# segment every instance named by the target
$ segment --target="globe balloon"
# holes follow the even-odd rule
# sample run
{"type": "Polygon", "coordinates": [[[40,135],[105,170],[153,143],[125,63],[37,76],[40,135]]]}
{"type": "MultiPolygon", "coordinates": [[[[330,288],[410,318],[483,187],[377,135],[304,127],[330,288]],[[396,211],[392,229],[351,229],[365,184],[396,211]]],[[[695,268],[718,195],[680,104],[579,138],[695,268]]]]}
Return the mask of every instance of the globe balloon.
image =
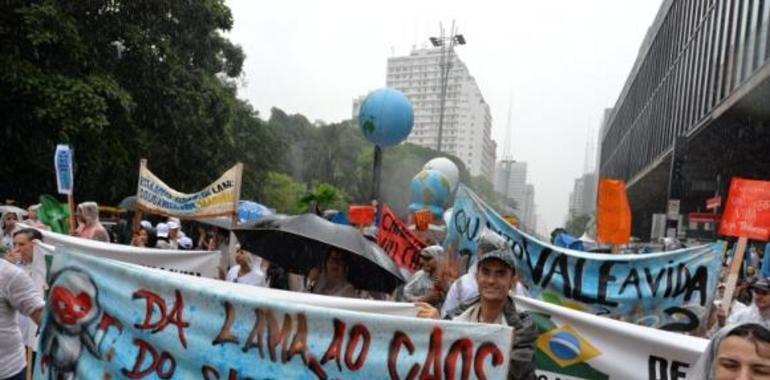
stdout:
{"type": "Polygon", "coordinates": [[[377,90],[369,94],[361,105],[359,112],[359,125],[366,139],[376,145],[386,147],[397,145],[406,139],[412,130],[414,117],[413,108],[408,98],[401,92],[394,89],[387,88],[377,90]]]}
{"type": "Polygon", "coordinates": [[[449,182],[445,175],[436,170],[423,170],[414,177],[410,183],[411,199],[411,203],[409,206],[410,211],[414,212],[423,209],[428,209],[436,218],[441,218],[450,195],[451,191],[449,182]]]}
{"type": "Polygon", "coordinates": [[[423,169],[436,170],[442,173],[449,181],[450,185],[450,189],[454,189],[457,185],[459,180],[459,170],[457,166],[454,162],[449,159],[445,157],[439,157],[433,159],[429,161],[424,165],[423,169]]]}

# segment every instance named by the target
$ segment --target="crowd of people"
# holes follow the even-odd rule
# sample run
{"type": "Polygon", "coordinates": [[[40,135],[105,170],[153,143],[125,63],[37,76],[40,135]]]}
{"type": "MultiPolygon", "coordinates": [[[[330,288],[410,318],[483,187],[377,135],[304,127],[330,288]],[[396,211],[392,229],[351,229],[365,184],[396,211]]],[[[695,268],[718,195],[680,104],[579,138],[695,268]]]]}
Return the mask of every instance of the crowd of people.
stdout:
{"type": "MultiPolygon", "coordinates": [[[[417,318],[446,319],[474,323],[498,324],[512,327],[514,334],[510,357],[509,379],[537,379],[535,356],[538,332],[529,313],[518,311],[513,295],[527,295],[527,290],[518,280],[515,258],[510,245],[501,235],[486,229],[480,234],[475,262],[460,276],[457,258],[438,245],[427,246],[419,254],[420,267],[408,281],[389,294],[358,289],[352,285],[350,276],[363,274],[351,273],[349,254],[331,247],[325,254],[323,263],[302,275],[289,273],[279,266],[236,246],[234,255],[221,263],[221,280],[252,286],[266,287],[338,297],[367,298],[412,303],[417,307],[417,318]]],[[[48,228],[36,218],[36,206],[31,206],[24,221],[18,213],[8,212],[1,217],[2,244],[6,253],[0,263],[0,379],[26,379],[27,359],[24,346],[34,349],[37,345],[37,328],[44,305],[44,295],[47,291],[45,259],[34,248],[35,240],[44,241],[41,231],[48,228]]],[[[688,379],[770,379],[770,278],[759,277],[763,257],[750,252],[746,262],[757,265],[745,275],[755,274],[757,278],[745,280],[729,315],[723,312],[716,312],[711,343],[688,379]]],[[[144,219],[128,236],[127,224],[119,222],[109,229],[100,222],[98,204],[86,201],[77,207],[77,227],[72,234],[85,239],[127,244],[137,247],[177,250],[191,249],[228,251],[230,241],[226,230],[198,223],[184,227],[179,219],[169,218],[152,223],[144,219]]]]}

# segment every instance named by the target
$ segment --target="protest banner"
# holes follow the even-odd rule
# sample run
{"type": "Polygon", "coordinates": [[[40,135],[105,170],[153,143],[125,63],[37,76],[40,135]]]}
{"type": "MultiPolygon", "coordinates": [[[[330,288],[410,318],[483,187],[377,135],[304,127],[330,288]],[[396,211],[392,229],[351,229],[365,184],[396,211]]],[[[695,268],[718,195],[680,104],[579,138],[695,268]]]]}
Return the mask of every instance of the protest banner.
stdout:
{"type": "Polygon", "coordinates": [[[631,324],[585,313],[523,297],[516,297],[517,308],[528,312],[539,330],[536,355],[538,380],[563,380],[578,379],[595,380],[620,379],[684,380],[708,344],[708,340],[631,324]]]}
{"type": "Polygon", "coordinates": [[[770,236],[770,182],[766,181],[750,180],[739,178],[732,178],[728,198],[720,228],[720,234],[739,238],[734,250],[733,258],[727,278],[724,295],[721,303],[726,315],[729,315],[732,300],[740,269],[743,263],[745,251],[749,238],[759,240],[768,240],[770,236]]]}
{"type": "Polygon", "coordinates": [[[413,272],[417,270],[419,263],[419,252],[427,245],[419,239],[386,205],[382,210],[382,217],[378,234],[378,243],[396,263],[400,267],[413,272]]]}
{"type": "MultiPolygon", "coordinates": [[[[57,248],[35,370],[36,378],[89,378],[247,379],[334,379],[429,378],[498,379],[506,377],[512,337],[512,328],[499,325],[481,325],[384,315],[339,308],[329,308],[260,296],[265,293],[290,293],[153,270],[57,248]]],[[[349,306],[357,303],[343,298],[325,297],[349,306]]]]}
{"type": "Polygon", "coordinates": [[[171,188],[149,171],[146,165],[146,160],[141,160],[140,167],[137,194],[137,209],[147,213],[177,217],[181,219],[193,219],[220,216],[230,216],[236,220],[238,202],[240,198],[240,187],[243,166],[239,163],[224,173],[221,177],[205,188],[195,193],[189,194],[181,193],[171,188]]]}
{"type": "Polygon", "coordinates": [[[606,316],[634,323],[672,331],[693,331],[704,326],[713,300],[725,244],[718,243],[675,251],[632,255],[614,255],[580,252],[554,246],[536,239],[510,225],[467,187],[460,185],[455,198],[454,213],[449,225],[445,247],[463,255],[475,256],[478,236],[485,227],[500,233],[512,244],[520,279],[534,298],[594,314],[606,316]]]}
{"type": "Polygon", "coordinates": [[[625,183],[622,181],[602,178],[599,183],[597,213],[597,240],[602,243],[608,244],[612,244],[614,249],[617,245],[626,244],[630,240],[631,230],[631,211],[626,192],[625,183]]]}
{"type": "Polygon", "coordinates": [[[196,276],[214,278],[218,276],[217,266],[221,255],[220,251],[186,251],[135,247],[80,238],[43,230],[39,230],[43,235],[44,244],[40,246],[46,255],[51,256],[55,247],[69,248],[95,256],[162,269],[168,271],[182,273],[196,276]]]}

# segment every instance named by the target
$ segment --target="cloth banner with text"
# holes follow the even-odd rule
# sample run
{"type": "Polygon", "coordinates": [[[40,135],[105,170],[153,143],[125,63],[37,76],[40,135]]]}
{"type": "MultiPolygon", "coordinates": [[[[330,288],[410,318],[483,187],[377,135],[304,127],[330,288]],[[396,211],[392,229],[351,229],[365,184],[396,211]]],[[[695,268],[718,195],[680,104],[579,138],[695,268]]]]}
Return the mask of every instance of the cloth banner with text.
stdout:
{"type": "Polygon", "coordinates": [[[425,378],[500,379],[506,376],[513,333],[510,327],[421,319],[353,310],[358,305],[384,304],[395,311],[403,307],[398,304],[311,295],[278,296],[292,293],[161,271],[57,248],[51,270],[50,287],[35,368],[35,379],[62,378],[94,379],[113,378],[223,379],[383,379],[425,378]],[[313,305],[319,296],[327,299],[327,307],[313,305]],[[308,297],[309,302],[297,301],[302,296],[308,297]]]}
{"type": "Polygon", "coordinates": [[[417,270],[419,262],[419,253],[427,245],[419,239],[408,227],[405,223],[398,218],[386,205],[382,209],[382,214],[378,236],[378,243],[396,263],[399,267],[413,272],[417,270]]]}
{"type": "Polygon", "coordinates": [[[517,262],[519,277],[533,298],[598,315],[602,315],[642,325],[666,330],[688,332],[703,328],[712,305],[725,246],[724,242],[673,251],[645,254],[615,255],[581,252],[557,247],[538,240],[522,232],[509,224],[467,187],[461,185],[458,189],[445,243],[445,248],[471,256],[471,261],[475,255],[478,237],[482,229],[486,227],[499,233],[511,243],[517,262]]]}
{"type": "Polygon", "coordinates": [[[171,188],[152,173],[142,164],[139,175],[137,197],[137,204],[141,210],[150,213],[189,219],[229,215],[236,213],[236,204],[239,198],[239,164],[230,169],[210,185],[198,192],[190,194],[181,193],[171,188]]]}
{"type": "Polygon", "coordinates": [[[709,340],[640,326],[593,315],[522,297],[517,297],[516,303],[519,310],[526,310],[539,330],[536,355],[538,380],[562,380],[581,379],[592,380],[625,379],[684,380],[708,344],[709,340]]]}
{"type": "Polygon", "coordinates": [[[43,244],[36,245],[46,256],[53,256],[55,247],[68,248],[91,255],[154,268],[196,276],[212,278],[218,278],[218,266],[221,255],[220,251],[192,251],[143,248],[103,242],[75,237],[44,230],[39,230],[43,235],[43,244]]]}

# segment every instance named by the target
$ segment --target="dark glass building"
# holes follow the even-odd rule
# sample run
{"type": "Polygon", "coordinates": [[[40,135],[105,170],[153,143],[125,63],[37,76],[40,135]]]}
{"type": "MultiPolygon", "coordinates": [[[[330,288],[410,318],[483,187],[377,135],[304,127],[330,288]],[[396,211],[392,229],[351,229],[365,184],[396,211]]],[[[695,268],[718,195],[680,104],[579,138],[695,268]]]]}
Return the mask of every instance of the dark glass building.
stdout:
{"type": "Polygon", "coordinates": [[[640,49],[638,57],[625,85],[602,130],[601,137],[600,176],[626,180],[634,214],[633,234],[641,238],[649,238],[653,213],[665,213],[668,199],[681,199],[681,214],[704,211],[706,199],[720,193],[725,201],[730,178],[736,176],[770,180],[770,0],[665,0],[640,49]]]}

